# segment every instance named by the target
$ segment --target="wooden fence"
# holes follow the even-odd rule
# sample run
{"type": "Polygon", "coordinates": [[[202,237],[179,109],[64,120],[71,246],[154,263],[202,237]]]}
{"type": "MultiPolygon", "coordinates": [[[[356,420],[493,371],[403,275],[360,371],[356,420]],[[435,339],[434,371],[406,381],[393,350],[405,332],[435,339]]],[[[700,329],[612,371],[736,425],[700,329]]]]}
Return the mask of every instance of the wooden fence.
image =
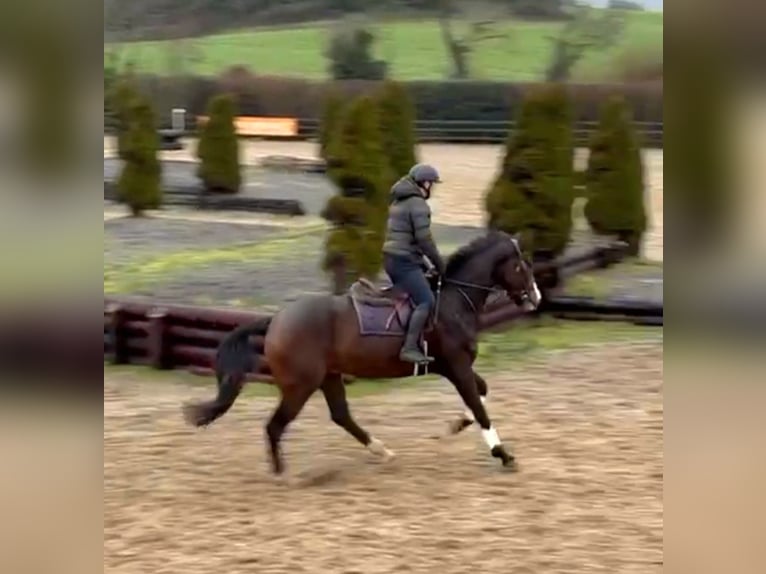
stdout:
{"type": "MultiPolygon", "coordinates": [[[[217,347],[228,332],[237,327],[263,318],[265,314],[239,310],[158,304],[154,302],[107,298],[104,302],[104,359],[115,364],[138,364],[160,369],[184,369],[200,374],[211,375],[217,347]]],[[[601,317],[644,324],[662,325],[662,306],[652,303],[630,302],[599,302],[586,298],[563,297],[556,294],[556,289],[565,278],[588,269],[606,267],[624,258],[623,245],[612,245],[592,249],[580,255],[536,267],[536,276],[541,289],[547,294],[544,303],[534,315],[544,314],[573,319],[591,319],[601,317]]],[[[486,307],[480,319],[481,330],[502,328],[507,323],[520,318],[526,314],[509,300],[501,299],[486,307]]],[[[265,361],[260,361],[259,371],[250,374],[253,380],[271,382],[271,374],[265,361]]],[[[255,354],[263,351],[263,335],[250,337],[255,354]]]]}

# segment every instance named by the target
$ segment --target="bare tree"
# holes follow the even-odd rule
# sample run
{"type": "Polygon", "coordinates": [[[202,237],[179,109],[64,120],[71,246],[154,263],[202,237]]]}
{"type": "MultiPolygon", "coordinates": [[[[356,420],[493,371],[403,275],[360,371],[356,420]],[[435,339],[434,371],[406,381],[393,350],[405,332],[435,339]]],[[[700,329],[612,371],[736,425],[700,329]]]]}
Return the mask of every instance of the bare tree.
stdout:
{"type": "Polygon", "coordinates": [[[591,50],[603,50],[612,46],[617,42],[624,28],[624,14],[620,11],[605,9],[595,9],[577,4],[573,9],[573,17],[565,24],[557,35],[549,38],[553,44],[553,50],[551,60],[546,73],[546,80],[554,82],[561,82],[569,80],[576,64],[591,50]]]}
{"type": "Polygon", "coordinates": [[[451,76],[456,79],[466,79],[471,77],[470,56],[478,43],[492,39],[507,37],[507,34],[493,29],[494,20],[485,20],[475,21],[470,24],[468,32],[460,36],[455,31],[453,27],[453,20],[459,13],[454,0],[433,0],[433,8],[438,9],[438,19],[444,43],[452,62],[452,71],[451,76]]]}

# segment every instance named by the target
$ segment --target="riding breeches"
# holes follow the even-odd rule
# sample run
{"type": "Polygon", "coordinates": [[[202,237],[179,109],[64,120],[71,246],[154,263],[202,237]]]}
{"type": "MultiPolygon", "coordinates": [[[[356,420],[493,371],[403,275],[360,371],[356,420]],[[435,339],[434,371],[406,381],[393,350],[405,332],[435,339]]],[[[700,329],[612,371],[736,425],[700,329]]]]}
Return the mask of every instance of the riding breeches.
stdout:
{"type": "Polygon", "coordinates": [[[430,312],[433,308],[435,304],[435,298],[432,290],[425,276],[422,266],[418,265],[407,258],[386,254],[384,258],[384,268],[386,272],[395,286],[409,294],[416,308],[421,308],[426,309],[430,312]]]}

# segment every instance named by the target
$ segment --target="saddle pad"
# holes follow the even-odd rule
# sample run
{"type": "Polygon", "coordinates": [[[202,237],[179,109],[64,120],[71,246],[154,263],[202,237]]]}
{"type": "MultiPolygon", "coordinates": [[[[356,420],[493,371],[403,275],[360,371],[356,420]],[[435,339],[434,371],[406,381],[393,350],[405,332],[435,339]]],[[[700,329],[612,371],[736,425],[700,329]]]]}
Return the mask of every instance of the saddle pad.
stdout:
{"type": "Polygon", "coordinates": [[[410,304],[404,301],[386,306],[367,304],[351,297],[358,320],[361,336],[401,336],[405,334],[408,322],[412,309],[410,304]]]}

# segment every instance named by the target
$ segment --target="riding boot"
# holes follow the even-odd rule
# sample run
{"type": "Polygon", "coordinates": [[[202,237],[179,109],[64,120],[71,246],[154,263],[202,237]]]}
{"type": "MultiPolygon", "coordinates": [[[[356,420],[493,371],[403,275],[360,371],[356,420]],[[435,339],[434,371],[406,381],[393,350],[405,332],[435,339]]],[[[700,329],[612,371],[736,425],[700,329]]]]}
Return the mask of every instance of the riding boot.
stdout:
{"type": "Polygon", "coordinates": [[[419,346],[419,342],[420,338],[429,316],[431,310],[427,307],[418,307],[413,310],[408,326],[408,330],[399,356],[402,361],[414,363],[427,363],[433,361],[435,358],[424,355],[419,346]]]}

